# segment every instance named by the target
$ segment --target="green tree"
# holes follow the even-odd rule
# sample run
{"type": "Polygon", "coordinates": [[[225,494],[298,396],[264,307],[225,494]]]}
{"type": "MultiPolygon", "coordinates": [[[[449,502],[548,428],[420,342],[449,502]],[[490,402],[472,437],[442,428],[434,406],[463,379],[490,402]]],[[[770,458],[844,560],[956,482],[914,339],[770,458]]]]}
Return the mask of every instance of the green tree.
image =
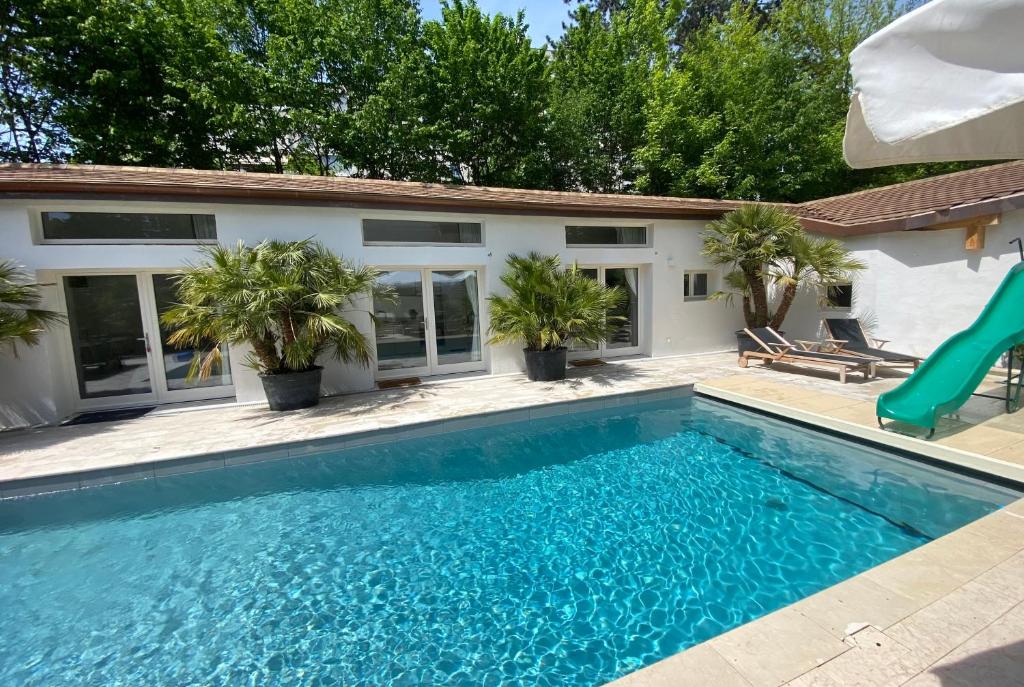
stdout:
{"type": "Polygon", "coordinates": [[[430,147],[422,152],[430,160],[437,160],[450,180],[479,185],[531,186],[533,181],[529,174],[530,160],[542,143],[547,96],[546,59],[543,50],[531,47],[523,12],[512,18],[499,14],[489,17],[482,12],[474,0],[447,0],[441,5],[442,21],[424,24],[425,61],[418,66],[419,124],[430,147]]]}
{"type": "Polygon", "coordinates": [[[891,0],[786,0],[768,23],[754,10],[737,3],[722,21],[713,21],[691,38],[672,73],[657,83],[649,107],[647,139],[640,155],[646,165],[641,187],[648,192],[715,197],[797,201],[828,195],[849,187],[854,178],[841,158],[841,143],[851,88],[847,64],[849,51],[865,37],[893,19],[896,11],[891,0]]]}
{"type": "Polygon", "coordinates": [[[39,4],[34,0],[7,1],[0,8],[0,160],[18,162],[62,161],[67,153],[65,132],[55,121],[58,103],[53,93],[40,86],[39,72],[42,60],[35,34],[39,21],[39,4]]]}
{"type": "Polygon", "coordinates": [[[646,123],[645,104],[651,95],[652,79],[668,68],[669,52],[665,22],[667,15],[656,0],[630,0],[607,18],[601,10],[580,6],[572,13],[572,22],[553,47],[549,138],[552,143],[552,172],[559,186],[601,192],[626,192],[632,190],[641,168],[635,154],[644,142],[646,123]]]}
{"type": "MultiPolygon", "coordinates": [[[[185,54],[195,66],[209,63],[203,32],[196,32],[180,12],[170,10],[161,2],[145,3],[128,0],[56,0],[39,4],[38,21],[30,37],[39,50],[39,65],[35,71],[35,87],[57,103],[55,119],[67,131],[74,161],[110,164],[137,164],[215,168],[221,166],[221,151],[211,144],[216,132],[210,128],[212,111],[175,78],[174,65],[179,73],[187,69],[173,60],[185,54]]],[[[176,11],[179,5],[167,0],[169,7],[176,11]]]]}

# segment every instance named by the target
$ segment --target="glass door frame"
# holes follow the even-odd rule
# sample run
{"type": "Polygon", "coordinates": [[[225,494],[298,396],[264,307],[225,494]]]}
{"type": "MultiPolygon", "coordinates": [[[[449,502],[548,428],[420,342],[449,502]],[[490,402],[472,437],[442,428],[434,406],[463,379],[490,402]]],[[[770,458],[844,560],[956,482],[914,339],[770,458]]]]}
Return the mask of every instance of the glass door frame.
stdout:
{"type": "Polygon", "coordinates": [[[633,356],[643,354],[645,343],[644,337],[646,306],[643,290],[645,272],[643,264],[618,263],[600,264],[578,263],[579,269],[589,269],[597,271],[597,280],[604,285],[606,277],[606,271],[612,269],[637,269],[637,311],[636,315],[637,325],[637,345],[628,347],[608,347],[605,341],[600,342],[597,347],[587,350],[569,350],[567,357],[571,360],[633,356]]]}
{"type": "MultiPolygon", "coordinates": [[[[376,380],[399,379],[409,377],[442,375],[468,372],[485,371],[487,367],[487,347],[485,343],[486,321],[487,315],[483,307],[486,301],[483,290],[484,280],[484,267],[467,265],[446,266],[432,265],[428,267],[401,265],[374,266],[381,272],[407,272],[420,274],[424,325],[426,341],[426,365],[386,370],[380,370],[377,366],[376,356],[374,362],[374,375],[376,380]],[[477,272],[478,323],[481,351],[480,360],[461,363],[440,363],[438,358],[437,335],[432,272],[473,271],[477,272]]],[[[371,338],[376,352],[376,327],[374,323],[371,338]]]]}
{"type": "Polygon", "coordinates": [[[64,381],[69,392],[72,408],[75,412],[213,399],[232,399],[235,395],[234,384],[178,390],[169,390],[167,385],[159,323],[153,279],[154,275],[179,273],[178,269],[127,270],[123,269],[82,269],[78,270],[53,270],[51,274],[56,286],[57,309],[65,314],[69,311],[64,281],[66,277],[82,276],[87,277],[135,277],[142,329],[146,340],[147,362],[151,390],[147,393],[116,395],[83,399],[79,385],[77,366],[70,327],[61,327],[64,331],[60,339],[60,355],[64,381]]]}

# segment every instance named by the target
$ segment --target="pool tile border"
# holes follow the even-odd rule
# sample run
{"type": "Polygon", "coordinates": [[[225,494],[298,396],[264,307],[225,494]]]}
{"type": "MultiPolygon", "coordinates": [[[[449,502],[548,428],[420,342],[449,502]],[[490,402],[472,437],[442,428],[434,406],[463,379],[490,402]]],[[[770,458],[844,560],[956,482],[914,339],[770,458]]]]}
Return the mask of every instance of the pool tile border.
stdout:
{"type": "Polygon", "coordinates": [[[234,448],[93,469],[69,471],[26,478],[0,481],[0,499],[21,497],[104,486],[124,482],[163,478],[183,474],[223,469],[248,464],[278,460],[300,459],[316,454],[440,435],[519,422],[531,422],[580,413],[609,409],[616,409],[692,396],[694,387],[691,383],[665,388],[637,391],[463,415],[334,434],[316,438],[274,443],[248,448],[234,448]]]}

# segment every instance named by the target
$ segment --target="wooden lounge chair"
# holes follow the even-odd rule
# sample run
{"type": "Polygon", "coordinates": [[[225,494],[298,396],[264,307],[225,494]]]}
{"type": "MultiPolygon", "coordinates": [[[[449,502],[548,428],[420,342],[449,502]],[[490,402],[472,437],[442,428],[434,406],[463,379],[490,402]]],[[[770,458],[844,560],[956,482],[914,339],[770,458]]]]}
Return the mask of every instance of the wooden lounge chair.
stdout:
{"type": "Polygon", "coordinates": [[[837,352],[874,358],[878,361],[878,365],[894,366],[910,366],[915,370],[923,360],[916,356],[889,351],[882,349],[889,340],[869,338],[858,318],[825,318],[824,324],[830,338],[825,340],[834,345],[837,352]]]}
{"type": "Polygon", "coordinates": [[[769,327],[743,329],[760,347],[761,351],[746,351],[739,357],[739,365],[746,368],[751,359],[761,360],[766,366],[776,362],[831,368],[838,371],[840,383],[846,383],[846,375],[848,371],[858,371],[863,373],[867,380],[875,375],[876,360],[861,356],[855,356],[847,354],[829,353],[808,349],[818,342],[802,342],[802,348],[791,343],[769,327]]]}

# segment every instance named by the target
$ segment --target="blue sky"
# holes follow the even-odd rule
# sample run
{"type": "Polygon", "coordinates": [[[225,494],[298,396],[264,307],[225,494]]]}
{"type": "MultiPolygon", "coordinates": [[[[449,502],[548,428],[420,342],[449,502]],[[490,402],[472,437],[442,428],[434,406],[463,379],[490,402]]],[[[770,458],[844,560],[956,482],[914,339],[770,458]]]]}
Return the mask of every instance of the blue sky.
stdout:
{"type": "MultiPolygon", "coordinates": [[[[492,14],[499,12],[512,16],[520,9],[524,9],[532,44],[538,47],[544,43],[546,36],[556,38],[561,34],[563,21],[567,18],[570,7],[561,0],[478,0],[478,4],[485,13],[492,14]]],[[[440,17],[440,0],[420,0],[424,19],[436,19],[440,17]]]]}

